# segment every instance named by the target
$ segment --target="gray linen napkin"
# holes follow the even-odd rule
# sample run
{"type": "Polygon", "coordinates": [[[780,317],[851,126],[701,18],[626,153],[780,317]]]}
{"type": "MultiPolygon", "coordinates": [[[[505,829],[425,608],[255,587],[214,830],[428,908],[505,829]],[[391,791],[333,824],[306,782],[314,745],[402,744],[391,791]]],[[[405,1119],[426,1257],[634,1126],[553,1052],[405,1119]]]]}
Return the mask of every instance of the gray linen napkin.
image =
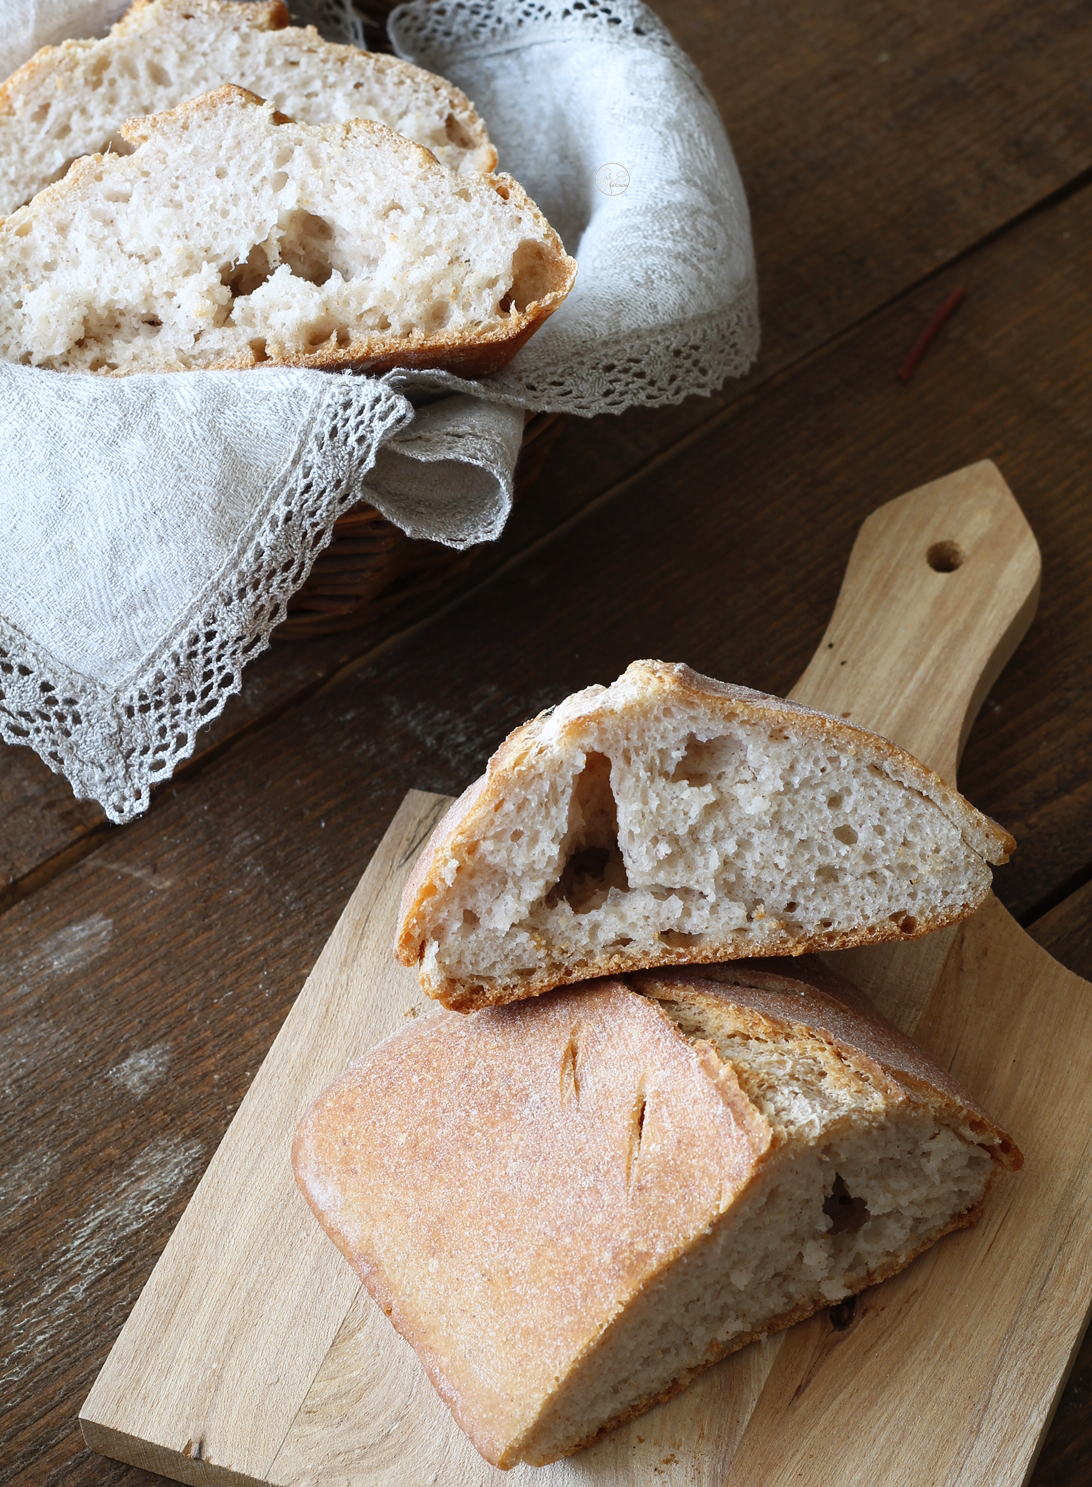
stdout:
{"type": "MultiPolygon", "coordinates": [[[[475,99],[508,171],[521,181],[557,228],[580,265],[576,287],[564,305],[501,374],[472,383],[441,373],[371,377],[292,370],[103,378],[0,365],[0,736],[30,746],[119,823],[146,809],[151,786],[192,753],[198,728],[221,711],[248,660],[262,650],[342,512],[366,500],[409,533],[460,548],[497,538],[506,522],[526,409],[550,409],[586,415],[682,400],[746,371],[758,349],[757,295],[746,201],[723,126],[695,68],[640,0],[587,0],[578,8],[553,0],[416,0],[393,15],[391,33],[401,54],[451,78],[475,99]],[[412,406],[421,389],[434,400],[412,406]]],[[[8,0],[0,9],[0,71],[9,72],[43,43],[100,33],[124,9],[113,0],[8,0]]],[[[332,39],[360,43],[360,25],[346,0],[318,0],[306,15],[332,39]]]]}

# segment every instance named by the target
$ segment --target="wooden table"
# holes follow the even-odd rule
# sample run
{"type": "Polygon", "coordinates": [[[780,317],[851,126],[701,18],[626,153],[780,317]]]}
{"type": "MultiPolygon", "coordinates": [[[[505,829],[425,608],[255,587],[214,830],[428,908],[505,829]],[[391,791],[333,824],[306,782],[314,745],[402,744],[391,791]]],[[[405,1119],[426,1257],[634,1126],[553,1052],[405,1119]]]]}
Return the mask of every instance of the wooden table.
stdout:
{"type": "MultiPolygon", "coordinates": [[[[971,8],[931,1],[659,0],[658,11],[700,66],[723,112],[749,193],[760,272],[765,349],[753,375],[709,400],[568,425],[502,540],[450,591],[369,629],[323,641],[275,645],[144,819],[117,830],[26,749],[0,750],[2,1192],[0,1223],[0,1480],[53,1487],[155,1480],[88,1452],[75,1421],[79,1406],[272,1039],[406,789],[459,792],[509,728],[574,688],[611,679],[635,656],[684,660],[706,673],[782,693],[794,684],[824,629],[857,526],[878,503],[975,459],[994,458],[1023,506],[1043,550],[1043,596],[1037,621],[985,704],[960,768],[963,791],[1018,837],[1018,857],[995,878],[999,898],[1065,965],[1092,977],[1092,347],[1092,11],[1060,0],[977,0],[971,8]],[[906,385],[895,374],[923,325],[955,286],[968,296],[906,385]]],[[[1078,1358],[1032,1480],[1034,1486],[1092,1484],[1092,1344],[1078,1358]]]]}

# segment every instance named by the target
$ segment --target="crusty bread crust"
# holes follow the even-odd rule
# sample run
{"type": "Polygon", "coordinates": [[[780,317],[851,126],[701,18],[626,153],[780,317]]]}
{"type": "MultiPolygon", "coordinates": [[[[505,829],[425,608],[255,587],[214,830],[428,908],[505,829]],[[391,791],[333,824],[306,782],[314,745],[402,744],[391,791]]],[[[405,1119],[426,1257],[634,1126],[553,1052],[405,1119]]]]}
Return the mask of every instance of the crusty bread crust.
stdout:
{"type": "MultiPolygon", "coordinates": [[[[978,810],[935,772],[895,744],[850,722],[765,693],[704,677],[685,665],[646,660],[632,663],[624,676],[638,684],[649,702],[668,692],[728,721],[737,717],[760,719],[774,727],[790,722],[796,730],[831,743],[866,767],[873,765],[895,781],[931,800],[959,830],[965,842],[978,855],[994,865],[1006,862],[1016,845],[1009,833],[978,810]]],[[[485,773],[462,794],[436,827],[403,888],[394,954],[405,965],[419,965],[427,937],[431,901],[444,890],[443,867],[453,849],[467,844],[488,827],[496,804],[509,790],[518,789],[520,769],[552,744],[548,739],[580,738],[602,715],[607,689],[598,686],[576,694],[512,732],[490,759],[485,773]]],[[[422,989],[452,1009],[464,1011],[540,994],[566,982],[625,974],[654,965],[715,963],[755,954],[752,939],[744,929],[710,944],[675,947],[663,943],[654,957],[624,947],[604,954],[580,970],[548,964],[521,978],[518,985],[428,977],[421,968],[422,989]]],[[[892,922],[862,926],[854,932],[831,931],[808,936],[772,931],[760,953],[791,956],[919,937],[967,917],[980,905],[974,901],[957,914],[919,915],[909,928],[892,922]]]]}
{"type": "MultiPolygon", "coordinates": [[[[679,1002],[735,1012],[760,1040],[820,1037],[844,1067],[845,1088],[868,1089],[873,1105],[863,1124],[925,1111],[990,1150],[996,1174],[1023,1161],[1011,1138],[925,1054],[877,1014],[860,992],[816,962],[797,978],[757,965],[643,975],[628,983],[607,980],[467,1017],[440,1012],[408,1027],[374,1049],[316,1101],[299,1126],[292,1153],[297,1180],[322,1225],[400,1333],[414,1346],[434,1386],[482,1455],[499,1467],[557,1459],[534,1444],[545,1408],[580,1368],[587,1368],[631,1306],[683,1255],[692,1255],[781,1152],[808,1139],[772,1125],[744,1093],[731,1064],[679,1032],[659,1004],[679,1002]]],[[[717,1359],[830,1304],[805,1302],[709,1349],[702,1362],[567,1446],[566,1455],[677,1391],[717,1359]]],[[[893,1275],[940,1235],[860,1277],[859,1290],[893,1275]]],[[[982,1202],[952,1216],[942,1233],[974,1224],[982,1202]]]]}
{"type": "MultiPolygon", "coordinates": [[[[398,367],[449,369],[467,376],[484,375],[504,365],[564,299],[575,280],[576,266],[549,223],[517,182],[503,174],[459,177],[440,164],[430,151],[381,124],[363,118],[313,129],[272,110],[271,121],[321,138],[334,172],[341,156],[349,160],[356,141],[373,142],[396,159],[412,162],[431,182],[438,197],[447,192],[493,192],[528,220],[545,255],[539,269],[537,297],[521,308],[513,302],[500,325],[459,332],[421,332],[410,337],[390,334],[355,335],[340,345],[335,337],[312,351],[267,350],[259,357],[248,343],[237,353],[199,362],[203,370],[240,370],[262,365],[380,373],[398,367]]],[[[63,179],[44,189],[31,204],[0,223],[0,253],[9,234],[22,235],[28,222],[47,217],[51,210],[102,192],[115,180],[122,182],[140,166],[140,146],[161,137],[184,132],[188,118],[203,116],[215,118],[228,109],[266,109],[262,99],[244,89],[229,84],[162,114],[128,121],[121,132],[136,152],[128,156],[89,156],[76,161],[63,179]]],[[[101,375],[128,375],[129,367],[101,369],[101,375]]]]}

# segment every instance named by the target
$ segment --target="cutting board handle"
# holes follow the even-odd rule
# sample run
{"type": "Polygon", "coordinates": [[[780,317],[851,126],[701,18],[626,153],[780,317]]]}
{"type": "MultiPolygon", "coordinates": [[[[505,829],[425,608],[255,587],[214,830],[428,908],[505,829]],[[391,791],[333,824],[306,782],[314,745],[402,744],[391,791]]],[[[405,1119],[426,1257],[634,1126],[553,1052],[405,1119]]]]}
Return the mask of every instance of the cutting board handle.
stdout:
{"type": "Polygon", "coordinates": [[[993,683],[1028,628],[1037,608],[1041,564],[1038,545],[1020,508],[993,462],[985,461],[964,468],[880,506],[863,524],[854,544],[832,619],[813,659],[791,695],[796,701],[849,719],[902,745],[954,785],[959,758],[974,718],[993,683]]]}

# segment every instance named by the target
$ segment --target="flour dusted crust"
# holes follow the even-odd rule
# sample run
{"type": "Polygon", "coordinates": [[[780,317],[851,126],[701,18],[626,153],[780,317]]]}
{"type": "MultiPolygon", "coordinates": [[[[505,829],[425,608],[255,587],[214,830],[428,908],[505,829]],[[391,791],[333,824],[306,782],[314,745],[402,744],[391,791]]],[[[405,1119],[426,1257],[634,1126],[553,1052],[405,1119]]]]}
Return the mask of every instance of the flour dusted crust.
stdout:
{"type": "Polygon", "coordinates": [[[515,731],[437,827],[405,886],[395,952],[406,965],[418,964],[422,990],[460,1011],[536,995],[562,984],[664,964],[692,964],[763,955],[789,955],[920,936],[972,914],[990,889],[989,863],[1003,863],[1015,846],[1011,837],[926,766],[892,743],[856,725],[762,693],[705,678],[684,666],[641,660],[609,688],[589,687],[515,731]]]}
{"type": "Polygon", "coordinates": [[[315,1213],[399,1332],[413,1345],[436,1389],[482,1455],[500,1467],[556,1460],[679,1389],[716,1359],[892,1274],[946,1232],[973,1223],[996,1173],[1022,1163],[1013,1141],[926,1056],[870,1009],[860,994],[819,966],[802,966],[804,978],[749,963],[602,981],[466,1016],[438,1011],[378,1046],[321,1096],[300,1124],[292,1154],[297,1178],[315,1213]]]}
{"type": "Polygon", "coordinates": [[[455,175],[426,150],[378,123],[362,120],[313,128],[289,119],[246,91],[229,85],[163,114],[130,121],[122,131],[135,153],[87,157],[0,226],[0,356],[57,370],[118,372],[245,368],[263,364],[381,372],[397,366],[439,366],[478,376],[502,366],[565,297],[577,271],[549,224],[517,183],[504,175],[455,175]]]}
{"type": "Polygon", "coordinates": [[[0,86],[0,217],[11,213],[65,173],[74,158],[126,147],[121,131],[126,119],[160,113],[230,82],[250,90],[300,122],[317,125],[361,117],[384,123],[429,149],[449,168],[470,173],[492,171],[497,155],[471,102],[454,85],[400,59],[324,41],[313,27],[293,27],[282,0],[137,0],[104,39],[69,41],[42,49],[0,86]]]}

